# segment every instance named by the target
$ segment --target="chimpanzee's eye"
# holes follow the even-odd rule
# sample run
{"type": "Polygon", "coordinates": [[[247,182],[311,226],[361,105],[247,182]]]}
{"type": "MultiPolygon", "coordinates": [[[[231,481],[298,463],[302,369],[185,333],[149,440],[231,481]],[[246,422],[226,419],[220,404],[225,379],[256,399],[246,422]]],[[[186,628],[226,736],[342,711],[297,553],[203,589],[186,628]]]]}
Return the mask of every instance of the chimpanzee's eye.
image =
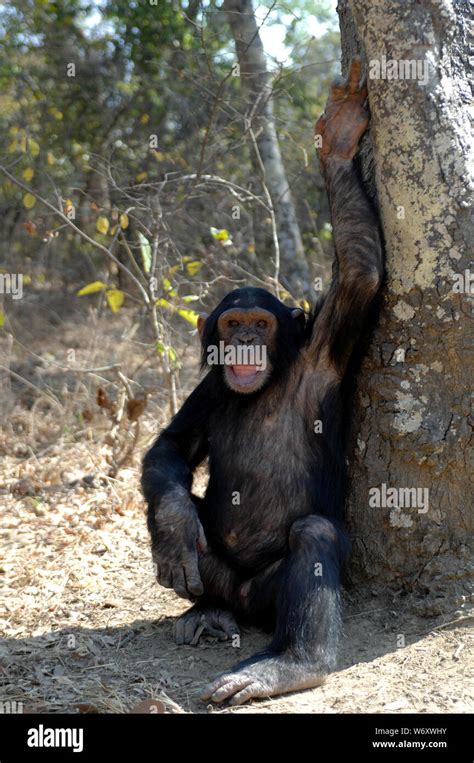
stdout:
{"type": "Polygon", "coordinates": [[[267,327],[267,323],[265,320],[261,319],[262,320],[257,321],[256,326],[261,329],[263,329],[267,327]]]}
{"type": "Polygon", "coordinates": [[[236,320],[229,320],[228,322],[228,326],[232,328],[235,328],[239,326],[239,322],[236,320]]]}

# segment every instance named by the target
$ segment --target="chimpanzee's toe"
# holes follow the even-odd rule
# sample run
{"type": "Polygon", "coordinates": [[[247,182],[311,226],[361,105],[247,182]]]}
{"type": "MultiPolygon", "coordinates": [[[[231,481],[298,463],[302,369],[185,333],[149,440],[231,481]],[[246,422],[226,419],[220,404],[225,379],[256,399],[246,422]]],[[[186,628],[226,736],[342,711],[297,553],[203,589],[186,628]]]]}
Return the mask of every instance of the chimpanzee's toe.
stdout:
{"type": "Polygon", "coordinates": [[[201,696],[201,700],[219,703],[229,699],[231,705],[239,705],[254,697],[261,697],[268,696],[265,686],[249,672],[242,671],[234,673],[225,673],[215,679],[204,691],[201,696]]]}
{"type": "Polygon", "coordinates": [[[197,606],[185,613],[176,621],[175,628],[175,641],[177,645],[198,645],[201,636],[210,636],[216,638],[220,641],[224,641],[239,635],[240,631],[232,614],[226,611],[212,608],[201,608],[197,606]]]}

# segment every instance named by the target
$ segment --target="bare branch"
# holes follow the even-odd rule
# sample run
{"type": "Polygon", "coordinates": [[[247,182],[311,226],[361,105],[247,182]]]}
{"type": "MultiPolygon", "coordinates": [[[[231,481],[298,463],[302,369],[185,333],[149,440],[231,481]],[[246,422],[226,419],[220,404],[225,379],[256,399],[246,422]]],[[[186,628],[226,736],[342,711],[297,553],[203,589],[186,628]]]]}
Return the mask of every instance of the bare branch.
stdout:
{"type": "MultiPolygon", "coordinates": [[[[148,294],[136,276],[122,263],[115,256],[111,251],[92,238],[73,223],[62,211],[58,209],[46,199],[45,199],[37,192],[11,174],[3,165],[0,165],[0,171],[12,182],[36,198],[41,203],[57,215],[60,219],[85,240],[104,254],[110,259],[133,280],[140,291],[146,304],[150,305],[150,299],[148,294]]],[[[118,235],[118,226],[116,235],[118,235]]]]}

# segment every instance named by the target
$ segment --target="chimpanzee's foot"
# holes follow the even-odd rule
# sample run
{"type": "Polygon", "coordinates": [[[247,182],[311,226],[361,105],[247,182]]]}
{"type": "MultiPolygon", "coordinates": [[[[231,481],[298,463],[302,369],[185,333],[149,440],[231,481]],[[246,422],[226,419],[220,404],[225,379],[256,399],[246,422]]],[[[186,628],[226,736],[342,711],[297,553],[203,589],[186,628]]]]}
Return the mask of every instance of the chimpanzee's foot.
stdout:
{"type": "Polygon", "coordinates": [[[175,627],[175,638],[176,644],[181,645],[185,644],[196,645],[201,637],[207,635],[217,637],[220,642],[241,634],[233,616],[230,612],[214,608],[204,608],[196,605],[179,618],[176,622],[175,627]]]}
{"type": "Polygon", "coordinates": [[[325,681],[326,675],[317,670],[308,662],[297,661],[286,653],[280,654],[267,651],[254,656],[238,664],[229,672],[223,673],[207,686],[201,696],[204,701],[210,700],[217,703],[229,699],[231,705],[240,705],[252,698],[259,697],[267,697],[318,686],[325,681]]]}

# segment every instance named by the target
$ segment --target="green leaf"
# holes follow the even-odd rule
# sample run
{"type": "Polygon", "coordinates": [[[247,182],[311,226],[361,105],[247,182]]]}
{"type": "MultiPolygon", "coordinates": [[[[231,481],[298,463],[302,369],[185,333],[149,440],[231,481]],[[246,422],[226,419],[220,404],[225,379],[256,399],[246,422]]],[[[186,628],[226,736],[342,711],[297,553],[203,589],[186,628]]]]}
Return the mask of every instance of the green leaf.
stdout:
{"type": "Polygon", "coordinates": [[[157,351],[160,355],[165,356],[170,362],[175,363],[177,360],[177,354],[174,348],[170,346],[165,345],[162,341],[156,343],[156,347],[157,351]]]}
{"type": "Polygon", "coordinates": [[[172,348],[171,346],[167,348],[167,352],[169,360],[172,362],[176,362],[177,358],[177,354],[173,347],[172,348]]]}
{"type": "Polygon", "coordinates": [[[332,227],[329,223],[325,223],[322,229],[320,230],[319,235],[320,239],[325,241],[329,241],[333,238],[332,231],[332,227]]]}
{"type": "Polygon", "coordinates": [[[77,296],[82,296],[91,294],[96,293],[103,290],[107,288],[105,284],[99,281],[95,281],[85,286],[77,292],[77,296]]]}
{"type": "Polygon", "coordinates": [[[4,327],[5,323],[5,315],[1,310],[0,312],[0,329],[4,327]]]}
{"type": "Polygon", "coordinates": [[[39,153],[40,151],[40,147],[37,141],[32,138],[28,138],[27,141],[28,150],[32,157],[36,157],[39,153]]]}
{"type": "Polygon", "coordinates": [[[142,257],[144,271],[146,274],[150,273],[152,260],[151,253],[151,246],[147,238],[138,230],[138,236],[140,244],[140,249],[142,257]]]}

